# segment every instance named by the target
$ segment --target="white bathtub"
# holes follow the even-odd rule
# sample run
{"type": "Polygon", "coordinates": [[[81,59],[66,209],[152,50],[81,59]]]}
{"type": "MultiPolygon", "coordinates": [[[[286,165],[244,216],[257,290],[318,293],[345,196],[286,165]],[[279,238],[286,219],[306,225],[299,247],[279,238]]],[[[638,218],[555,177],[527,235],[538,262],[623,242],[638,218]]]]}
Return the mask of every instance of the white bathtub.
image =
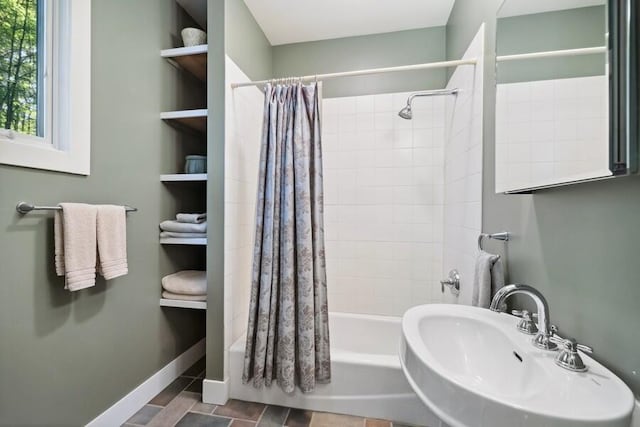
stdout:
{"type": "Polygon", "coordinates": [[[332,380],[330,384],[318,385],[313,393],[303,394],[298,390],[290,395],[285,393],[275,384],[270,388],[256,389],[250,384],[244,385],[241,381],[244,356],[245,338],[238,339],[230,348],[230,394],[231,398],[319,411],[323,411],[385,419],[418,425],[436,427],[440,425],[440,421],[416,396],[407,382],[401,369],[398,353],[400,341],[400,318],[337,313],[330,313],[330,327],[332,370],[332,380]]]}

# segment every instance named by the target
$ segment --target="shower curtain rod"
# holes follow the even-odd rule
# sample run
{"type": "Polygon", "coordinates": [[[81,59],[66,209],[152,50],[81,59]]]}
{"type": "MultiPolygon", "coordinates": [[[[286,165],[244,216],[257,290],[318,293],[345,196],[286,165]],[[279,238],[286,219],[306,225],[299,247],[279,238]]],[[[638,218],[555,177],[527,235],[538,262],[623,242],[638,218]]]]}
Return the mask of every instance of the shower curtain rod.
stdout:
{"type": "MultiPolygon", "coordinates": [[[[418,64],[403,66],[381,68],[360,70],[343,72],[313,75],[304,76],[295,78],[304,81],[322,80],[334,78],[359,76],[395,72],[442,68],[454,67],[462,65],[476,65],[477,59],[464,59],[458,60],[418,64]]],[[[233,88],[253,86],[257,86],[269,83],[274,80],[263,80],[259,81],[255,81],[239,83],[232,83],[231,86],[233,88]]]]}
{"type": "Polygon", "coordinates": [[[496,59],[497,62],[513,61],[529,59],[548,58],[553,57],[576,56],[603,53],[607,52],[607,46],[597,46],[599,47],[580,48],[551,51],[547,51],[528,53],[497,56],[496,59]]]}

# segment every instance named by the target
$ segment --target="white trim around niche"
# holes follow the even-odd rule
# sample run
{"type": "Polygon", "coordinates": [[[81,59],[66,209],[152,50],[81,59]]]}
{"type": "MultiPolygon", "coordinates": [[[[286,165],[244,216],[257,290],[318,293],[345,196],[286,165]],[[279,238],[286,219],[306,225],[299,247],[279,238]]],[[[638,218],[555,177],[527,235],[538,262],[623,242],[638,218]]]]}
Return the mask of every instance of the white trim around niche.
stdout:
{"type": "Polygon", "coordinates": [[[228,378],[223,381],[205,379],[203,383],[203,402],[208,404],[225,405],[229,397],[229,387],[230,383],[228,378]]]}

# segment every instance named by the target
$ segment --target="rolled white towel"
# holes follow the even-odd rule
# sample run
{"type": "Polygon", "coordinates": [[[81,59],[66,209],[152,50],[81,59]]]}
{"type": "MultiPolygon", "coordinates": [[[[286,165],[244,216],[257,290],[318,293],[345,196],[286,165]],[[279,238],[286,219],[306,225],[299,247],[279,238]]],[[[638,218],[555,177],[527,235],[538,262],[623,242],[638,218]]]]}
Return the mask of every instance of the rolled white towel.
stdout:
{"type": "Polygon", "coordinates": [[[176,219],[178,222],[185,223],[192,223],[197,224],[202,223],[206,221],[206,213],[199,214],[195,213],[179,213],[176,215],[176,219]]]}
{"type": "Polygon", "coordinates": [[[183,233],[177,232],[163,231],[160,233],[160,237],[163,238],[169,237],[174,238],[206,238],[208,234],[204,233],[183,233]]]}
{"type": "Polygon", "coordinates": [[[203,295],[207,293],[206,271],[190,270],[184,270],[163,277],[161,281],[164,290],[174,294],[191,295],[203,295]]]}
{"type": "Polygon", "coordinates": [[[179,222],[175,220],[167,220],[160,223],[160,229],[164,231],[184,233],[206,233],[207,227],[206,221],[201,223],[191,223],[179,222]]]}
{"type": "Polygon", "coordinates": [[[162,292],[162,297],[166,299],[180,300],[191,301],[206,301],[207,297],[206,295],[189,295],[175,294],[165,291],[162,292]]]}

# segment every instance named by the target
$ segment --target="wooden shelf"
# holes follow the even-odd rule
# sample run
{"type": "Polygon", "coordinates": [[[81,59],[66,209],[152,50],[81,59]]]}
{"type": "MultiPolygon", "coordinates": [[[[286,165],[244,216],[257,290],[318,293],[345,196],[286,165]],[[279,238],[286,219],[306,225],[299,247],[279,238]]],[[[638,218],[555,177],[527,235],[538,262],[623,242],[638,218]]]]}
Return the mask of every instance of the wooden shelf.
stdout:
{"type": "Polygon", "coordinates": [[[194,109],[192,110],[183,110],[167,112],[162,112],[160,115],[161,119],[187,127],[200,132],[206,132],[207,128],[207,109],[194,109]]]}
{"type": "Polygon", "coordinates": [[[207,174],[205,173],[203,174],[166,174],[160,175],[160,181],[165,182],[186,182],[203,181],[207,181],[207,174]]]}
{"type": "Polygon", "coordinates": [[[162,50],[161,55],[174,65],[187,71],[192,74],[201,81],[206,82],[207,78],[207,57],[208,45],[200,45],[198,46],[177,48],[162,50]]]}
{"type": "Polygon", "coordinates": [[[207,0],[177,0],[177,2],[194,20],[203,30],[207,31],[207,0]]]}
{"type": "Polygon", "coordinates": [[[183,308],[196,309],[202,309],[207,310],[207,303],[204,301],[191,301],[179,300],[167,299],[161,298],[159,304],[160,306],[169,307],[183,308]]]}
{"type": "Polygon", "coordinates": [[[200,246],[207,245],[207,238],[186,238],[164,237],[160,237],[160,244],[165,245],[198,245],[200,246]]]}

